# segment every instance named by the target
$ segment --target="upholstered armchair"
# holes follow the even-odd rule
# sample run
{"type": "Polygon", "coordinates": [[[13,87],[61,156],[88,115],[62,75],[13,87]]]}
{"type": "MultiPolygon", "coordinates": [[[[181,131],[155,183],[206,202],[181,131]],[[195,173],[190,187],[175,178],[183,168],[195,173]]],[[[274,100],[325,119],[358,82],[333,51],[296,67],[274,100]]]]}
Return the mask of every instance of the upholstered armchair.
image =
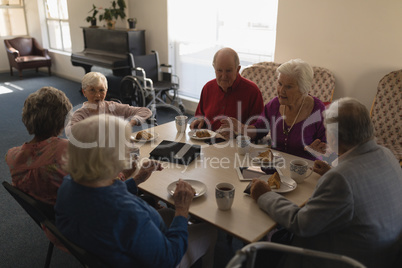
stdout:
{"type": "Polygon", "coordinates": [[[51,73],[51,59],[49,55],[47,49],[43,49],[35,39],[31,37],[19,37],[12,39],[4,40],[5,45],[9,61],[10,67],[10,75],[13,76],[13,67],[19,71],[19,76],[22,77],[22,70],[35,68],[37,73],[39,67],[48,67],[49,76],[51,73]]]}
{"type": "MultiPolygon", "coordinates": [[[[254,82],[258,86],[261,91],[263,98],[264,104],[266,104],[272,99],[276,96],[276,85],[277,75],[276,70],[280,65],[280,63],[270,62],[259,62],[261,63],[256,63],[243,69],[241,73],[242,76],[254,82]]],[[[326,104],[332,102],[333,95],[335,86],[335,78],[331,71],[325,68],[313,66],[314,76],[312,87],[308,93],[316,97],[326,104]]]]}
{"type": "Polygon", "coordinates": [[[382,78],[378,83],[377,92],[372,105],[370,113],[374,128],[374,134],[377,140],[377,143],[389,148],[400,162],[402,167],[402,133],[401,129],[402,107],[402,70],[398,70],[389,73],[382,78]]]}

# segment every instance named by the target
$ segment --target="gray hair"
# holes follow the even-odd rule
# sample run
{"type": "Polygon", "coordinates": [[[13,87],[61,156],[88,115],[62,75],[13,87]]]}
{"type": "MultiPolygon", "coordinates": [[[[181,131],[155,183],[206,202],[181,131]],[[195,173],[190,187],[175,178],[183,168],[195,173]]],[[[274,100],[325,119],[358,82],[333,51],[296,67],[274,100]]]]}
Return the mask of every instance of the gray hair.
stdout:
{"type": "Polygon", "coordinates": [[[90,87],[95,87],[102,84],[105,88],[106,90],[108,89],[108,85],[106,77],[102,73],[98,72],[90,72],[86,74],[85,74],[81,82],[81,88],[84,90],[88,89],[90,87]]]}
{"type": "Polygon", "coordinates": [[[121,118],[111,115],[103,114],[89,117],[73,125],[71,129],[71,133],[69,140],[66,169],[75,181],[93,181],[109,179],[118,174],[122,170],[128,167],[129,161],[129,155],[128,144],[131,133],[131,129],[128,123],[121,118]]]}
{"type": "Polygon", "coordinates": [[[374,135],[374,129],[368,109],[365,106],[355,99],[347,97],[334,101],[324,113],[324,123],[327,131],[336,137],[339,143],[349,148],[353,147],[368,140],[373,139],[374,135]]]}
{"type": "Polygon", "coordinates": [[[51,137],[60,135],[64,127],[64,123],[67,115],[72,108],[72,105],[65,93],[53,87],[42,87],[42,88],[31,94],[26,98],[22,112],[22,121],[30,134],[42,139],[46,139],[51,137]]]}
{"type": "Polygon", "coordinates": [[[314,72],[311,66],[306,62],[300,59],[293,59],[289,61],[282,64],[277,68],[277,72],[281,74],[288,75],[296,79],[300,91],[303,95],[307,95],[310,89],[311,89],[312,83],[314,76],[314,72]]]}
{"type": "Polygon", "coordinates": [[[216,59],[218,55],[218,54],[222,53],[228,56],[232,56],[234,60],[235,65],[236,69],[240,64],[239,56],[238,55],[236,51],[231,48],[225,47],[226,48],[222,48],[216,52],[213,58],[213,64],[212,64],[215,68],[216,59]]]}

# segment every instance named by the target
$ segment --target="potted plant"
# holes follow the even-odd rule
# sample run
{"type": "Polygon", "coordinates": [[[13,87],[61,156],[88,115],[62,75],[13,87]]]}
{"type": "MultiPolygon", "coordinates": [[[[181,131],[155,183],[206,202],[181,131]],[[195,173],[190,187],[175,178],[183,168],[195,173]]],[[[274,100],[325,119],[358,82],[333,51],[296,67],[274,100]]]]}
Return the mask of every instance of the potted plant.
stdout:
{"type": "Polygon", "coordinates": [[[118,0],[116,1],[112,1],[112,4],[110,8],[106,8],[104,9],[104,13],[99,16],[100,21],[104,20],[107,22],[107,26],[109,29],[113,29],[116,21],[118,18],[123,19],[126,17],[125,11],[126,5],[124,0],[118,0]]]}
{"type": "Polygon", "coordinates": [[[135,29],[136,27],[137,19],[135,18],[128,18],[127,20],[129,24],[129,29],[135,29]]]}
{"type": "Polygon", "coordinates": [[[93,3],[93,8],[87,13],[91,13],[92,11],[92,15],[86,17],[86,21],[91,23],[91,27],[96,27],[96,16],[98,13],[98,11],[95,5],[93,3]]]}

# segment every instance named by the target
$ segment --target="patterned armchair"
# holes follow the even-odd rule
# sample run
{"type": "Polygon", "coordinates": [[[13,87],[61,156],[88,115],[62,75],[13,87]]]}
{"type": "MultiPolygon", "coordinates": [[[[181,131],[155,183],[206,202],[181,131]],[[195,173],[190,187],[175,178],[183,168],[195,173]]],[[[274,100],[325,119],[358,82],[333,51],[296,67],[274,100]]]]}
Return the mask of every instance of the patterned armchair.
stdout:
{"type": "Polygon", "coordinates": [[[22,70],[35,68],[37,73],[39,67],[48,67],[49,76],[51,73],[51,59],[49,55],[47,49],[43,49],[35,39],[30,37],[18,37],[13,39],[5,39],[4,41],[10,66],[10,75],[13,76],[13,67],[19,71],[19,76],[22,77],[22,70]]]}
{"type": "MultiPolygon", "coordinates": [[[[264,104],[267,104],[270,100],[276,96],[276,85],[277,75],[276,70],[280,65],[279,63],[271,62],[260,62],[247,67],[241,71],[241,75],[257,84],[262,93],[264,104]]],[[[314,96],[318,98],[326,104],[330,103],[332,101],[335,85],[335,78],[333,74],[327,69],[322,67],[313,67],[314,73],[314,78],[311,89],[309,93],[314,96]]]]}
{"type": "Polygon", "coordinates": [[[279,65],[275,66],[276,65],[262,65],[256,64],[245,68],[242,70],[241,74],[243,77],[252,81],[257,85],[260,90],[262,94],[264,104],[266,104],[272,99],[276,96],[276,83],[277,77],[276,70],[279,65]]]}
{"type": "Polygon", "coordinates": [[[401,97],[402,99],[402,70],[394,71],[384,76],[379,82],[376,95],[373,102],[370,113],[374,127],[374,133],[378,143],[390,149],[394,154],[398,160],[402,163],[402,136],[401,132],[402,104],[401,97]]]}

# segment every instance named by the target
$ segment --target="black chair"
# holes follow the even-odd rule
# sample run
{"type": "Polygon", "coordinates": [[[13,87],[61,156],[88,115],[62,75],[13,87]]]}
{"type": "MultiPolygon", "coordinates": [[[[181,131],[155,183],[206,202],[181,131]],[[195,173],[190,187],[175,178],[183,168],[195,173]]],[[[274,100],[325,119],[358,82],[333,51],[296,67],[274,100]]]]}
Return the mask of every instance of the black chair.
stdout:
{"type": "MultiPolygon", "coordinates": [[[[53,206],[44,203],[34,198],[13,186],[6,181],[1,183],[4,187],[40,227],[45,226],[65,247],[72,255],[76,257],[81,264],[85,267],[110,267],[102,262],[98,257],[79,247],[64,237],[56,227],[54,223],[54,211],[53,206]]],[[[49,267],[54,246],[53,242],[49,242],[48,250],[45,265],[45,267],[49,267]]]]}
{"type": "Polygon", "coordinates": [[[130,93],[134,94],[133,98],[137,98],[138,102],[143,102],[154,111],[156,107],[161,106],[178,107],[178,110],[184,113],[185,109],[178,95],[179,85],[179,77],[170,73],[171,65],[159,64],[159,57],[158,52],[152,50],[152,53],[147,55],[138,55],[134,56],[130,54],[132,70],[132,75],[124,77],[121,84],[121,91],[129,97],[130,93]],[[166,69],[168,71],[162,71],[162,69],[166,69]],[[131,86],[133,89],[129,90],[131,86]],[[138,91],[141,90],[142,94],[138,91]]]}

